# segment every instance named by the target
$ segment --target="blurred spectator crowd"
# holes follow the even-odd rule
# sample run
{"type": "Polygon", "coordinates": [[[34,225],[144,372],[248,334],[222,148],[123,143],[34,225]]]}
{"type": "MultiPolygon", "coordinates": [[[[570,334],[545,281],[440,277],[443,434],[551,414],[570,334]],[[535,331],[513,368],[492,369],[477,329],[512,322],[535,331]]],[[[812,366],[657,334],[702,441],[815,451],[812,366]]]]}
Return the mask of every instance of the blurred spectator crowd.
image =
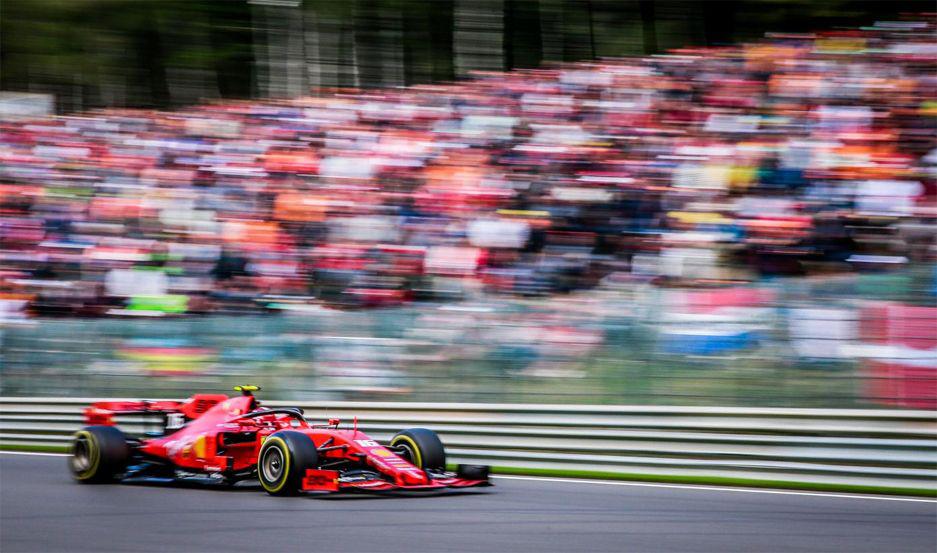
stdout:
{"type": "Polygon", "coordinates": [[[653,57],[593,61],[534,70],[479,74],[469,81],[394,89],[340,90],[298,99],[215,103],[172,112],[115,109],[0,123],[0,291],[8,313],[150,315],[308,308],[313,303],[380,306],[474,294],[548,295],[593,287],[611,276],[675,286],[747,282],[768,275],[796,275],[889,269],[935,258],[934,232],[937,153],[937,53],[933,22],[883,22],[858,30],[805,35],[774,35],[759,43],[733,47],[684,49],[653,57]]]}

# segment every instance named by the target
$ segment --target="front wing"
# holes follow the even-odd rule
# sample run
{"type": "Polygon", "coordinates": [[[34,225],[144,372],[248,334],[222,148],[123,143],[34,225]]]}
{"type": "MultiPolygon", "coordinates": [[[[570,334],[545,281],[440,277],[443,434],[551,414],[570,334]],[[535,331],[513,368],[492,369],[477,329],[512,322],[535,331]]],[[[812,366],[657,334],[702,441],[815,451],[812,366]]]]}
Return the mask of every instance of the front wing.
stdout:
{"type": "Polygon", "coordinates": [[[474,467],[475,478],[467,478],[461,475],[461,466],[459,473],[427,474],[429,478],[427,484],[400,484],[388,481],[382,478],[376,472],[369,475],[360,475],[354,478],[342,477],[338,471],[315,469],[308,469],[302,483],[302,491],[322,491],[327,492],[350,491],[427,491],[491,486],[487,473],[487,466],[481,472],[479,467],[474,467]]]}

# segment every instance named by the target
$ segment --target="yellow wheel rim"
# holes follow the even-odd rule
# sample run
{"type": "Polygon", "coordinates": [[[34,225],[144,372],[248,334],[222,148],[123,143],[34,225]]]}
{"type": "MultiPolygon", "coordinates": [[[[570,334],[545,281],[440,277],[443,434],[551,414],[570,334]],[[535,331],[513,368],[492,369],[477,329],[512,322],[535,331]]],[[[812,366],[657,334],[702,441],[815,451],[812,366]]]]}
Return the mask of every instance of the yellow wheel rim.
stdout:
{"type": "Polygon", "coordinates": [[[282,490],[289,479],[290,473],[290,459],[289,450],[286,443],[282,438],[275,436],[271,436],[264,442],[264,446],[258,459],[258,464],[257,468],[261,485],[267,491],[271,493],[276,493],[282,490]],[[283,477],[277,485],[273,486],[267,484],[266,478],[275,474],[277,478],[283,477]],[[274,455],[279,457],[278,463],[274,463],[274,455]],[[274,444],[279,444],[279,447],[274,447],[274,444]],[[275,469],[273,464],[278,464],[275,469]],[[270,450],[277,450],[275,453],[270,450]]]}
{"type": "Polygon", "coordinates": [[[401,435],[394,438],[391,444],[393,447],[401,442],[405,443],[405,448],[411,452],[413,458],[411,460],[416,467],[423,468],[423,463],[419,447],[413,439],[405,435],[401,435]]]}
{"type": "Polygon", "coordinates": [[[92,433],[88,431],[83,430],[75,433],[72,449],[72,455],[71,462],[76,479],[81,480],[86,480],[94,477],[100,464],[100,449],[96,439],[92,433]]]}

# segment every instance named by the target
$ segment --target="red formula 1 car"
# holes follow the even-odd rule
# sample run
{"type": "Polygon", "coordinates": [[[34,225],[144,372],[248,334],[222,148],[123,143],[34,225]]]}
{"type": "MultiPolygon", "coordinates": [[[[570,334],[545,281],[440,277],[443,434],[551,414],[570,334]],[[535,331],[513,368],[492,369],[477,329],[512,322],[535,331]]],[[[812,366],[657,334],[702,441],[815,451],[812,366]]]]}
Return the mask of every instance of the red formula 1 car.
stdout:
{"type": "Polygon", "coordinates": [[[232,485],[237,482],[257,478],[264,489],[272,495],[290,495],[305,491],[333,492],[343,490],[376,491],[401,490],[436,490],[490,485],[487,466],[459,465],[456,472],[447,472],[444,446],[432,430],[415,428],[398,432],[388,445],[383,445],[354,428],[340,429],[338,419],[330,419],[327,424],[309,424],[300,408],[263,408],[252,393],[257,386],[237,386],[242,396],[229,398],[222,394],[196,394],[184,402],[166,401],[97,402],[84,411],[88,425],[75,434],[69,466],[79,482],[168,482],[191,481],[232,485]],[[115,426],[114,415],[158,413],[165,422],[159,436],[129,437],[115,426]]]}

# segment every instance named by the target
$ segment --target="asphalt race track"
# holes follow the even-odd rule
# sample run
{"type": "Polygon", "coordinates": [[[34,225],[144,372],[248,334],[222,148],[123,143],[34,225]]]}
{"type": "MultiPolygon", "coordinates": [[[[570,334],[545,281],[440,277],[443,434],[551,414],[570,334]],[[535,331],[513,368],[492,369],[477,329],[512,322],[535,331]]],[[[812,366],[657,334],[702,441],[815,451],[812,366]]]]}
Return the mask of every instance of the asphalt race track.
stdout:
{"type": "Polygon", "coordinates": [[[0,552],[104,552],[108,551],[249,552],[323,551],[380,553],[387,552],[674,552],[927,552],[937,551],[937,505],[934,501],[746,492],[712,489],[595,484],[538,480],[496,479],[496,487],[478,492],[431,496],[367,496],[272,498],[257,488],[222,490],[195,488],[113,485],[101,486],[79,485],[70,480],[64,457],[0,454],[0,552]]]}

